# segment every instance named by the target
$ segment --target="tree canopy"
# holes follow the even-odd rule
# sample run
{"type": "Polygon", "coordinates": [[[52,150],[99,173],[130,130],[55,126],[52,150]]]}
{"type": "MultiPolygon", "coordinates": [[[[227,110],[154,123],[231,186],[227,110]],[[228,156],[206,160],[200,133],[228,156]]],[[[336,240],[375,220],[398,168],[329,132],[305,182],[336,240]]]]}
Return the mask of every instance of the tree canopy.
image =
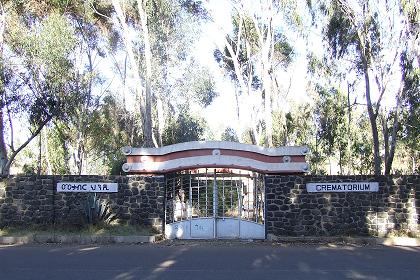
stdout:
{"type": "Polygon", "coordinates": [[[28,1],[10,0],[0,2],[0,164],[2,175],[23,172],[41,174],[120,174],[124,158],[119,149],[124,146],[155,147],[188,141],[205,140],[233,141],[273,147],[305,144],[312,151],[308,156],[312,173],[351,174],[419,173],[420,89],[420,3],[414,0],[364,1],[337,0],[305,1],[286,0],[278,1],[222,0],[219,4],[197,0],[78,0],[28,1]]]}

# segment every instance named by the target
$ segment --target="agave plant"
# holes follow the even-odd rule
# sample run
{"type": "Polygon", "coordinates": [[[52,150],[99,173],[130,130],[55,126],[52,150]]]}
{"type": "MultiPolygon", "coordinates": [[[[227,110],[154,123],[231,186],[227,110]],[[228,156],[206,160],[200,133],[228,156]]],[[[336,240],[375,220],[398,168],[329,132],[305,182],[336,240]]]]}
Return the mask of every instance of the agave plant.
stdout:
{"type": "Polygon", "coordinates": [[[101,223],[108,224],[113,221],[116,217],[111,211],[109,202],[101,199],[97,197],[96,193],[94,194],[89,194],[86,204],[85,209],[85,215],[88,223],[91,224],[97,224],[101,223]]]}

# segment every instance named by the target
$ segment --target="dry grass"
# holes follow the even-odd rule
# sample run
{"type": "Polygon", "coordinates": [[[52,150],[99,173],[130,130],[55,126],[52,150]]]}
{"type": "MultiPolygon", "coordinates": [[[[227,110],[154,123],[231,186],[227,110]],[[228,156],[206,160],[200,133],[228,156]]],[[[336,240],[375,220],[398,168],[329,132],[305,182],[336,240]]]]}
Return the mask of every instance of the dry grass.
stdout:
{"type": "Polygon", "coordinates": [[[55,226],[22,227],[5,227],[0,230],[0,236],[20,236],[48,234],[51,235],[64,235],[93,236],[91,235],[100,236],[146,236],[155,234],[156,232],[150,227],[139,225],[118,224],[114,224],[94,225],[90,225],[83,227],[55,226]]]}

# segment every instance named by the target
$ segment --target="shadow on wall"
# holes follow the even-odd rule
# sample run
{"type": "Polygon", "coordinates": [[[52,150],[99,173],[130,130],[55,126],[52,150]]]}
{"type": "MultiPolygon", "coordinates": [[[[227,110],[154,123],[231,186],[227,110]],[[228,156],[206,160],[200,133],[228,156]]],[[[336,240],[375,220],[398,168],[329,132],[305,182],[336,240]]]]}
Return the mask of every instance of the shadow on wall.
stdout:
{"type": "Polygon", "coordinates": [[[315,178],[305,177],[304,182],[301,187],[302,188],[301,197],[306,197],[309,201],[308,207],[312,209],[314,224],[308,224],[306,228],[309,235],[326,236],[353,235],[360,235],[364,236],[369,235],[370,230],[369,226],[366,222],[366,213],[373,212],[370,193],[353,193],[343,192],[321,193],[308,193],[306,190],[306,183],[313,182],[344,182],[361,180],[360,178],[345,176],[328,176],[324,177],[320,176],[315,178]]]}
{"type": "Polygon", "coordinates": [[[0,226],[19,226],[42,225],[51,223],[54,219],[53,210],[53,193],[52,184],[53,180],[44,176],[14,176],[7,178],[2,178],[0,185],[0,226]]]}
{"type": "Polygon", "coordinates": [[[377,200],[376,212],[367,216],[367,221],[376,226],[375,235],[382,237],[387,236],[397,236],[399,235],[415,237],[420,237],[420,204],[420,181],[414,176],[408,176],[404,177],[389,177],[379,194],[377,200]]]}

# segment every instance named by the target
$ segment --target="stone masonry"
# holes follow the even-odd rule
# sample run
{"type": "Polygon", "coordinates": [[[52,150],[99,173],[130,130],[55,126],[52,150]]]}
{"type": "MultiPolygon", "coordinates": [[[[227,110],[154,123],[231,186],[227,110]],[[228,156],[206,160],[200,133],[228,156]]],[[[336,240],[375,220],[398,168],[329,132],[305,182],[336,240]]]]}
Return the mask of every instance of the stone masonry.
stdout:
{"type": "Polygon", "coordinates": [[[266,176],[266,230],[268,234],[294,236],[323,236],[346,235],[366,235],[383,236],[392,232],[408,234],[419,234],[420,225],[420,175],[395,177],[375,176],[266,176]],[[358,181],[372,181],[379,182],[379,192],[307,193],[306,188],[306,183],[315,182],[355,182],[358,181]]]}
{"type": "MultiPolygon", "coordinates": [[[[394,231],[407,234],[419,234],[420,225],[420,175],[394,177],[390,176],[304,176],[266,175],[265,180],[266,200],[265,217],[267,234],[294,236],[303,236],[368,235],[382,236],[394,231]],[[344,192],[338,193],[307,193],[306,182],[354,182],[358,181],[372,181],[379,182],[379,192],[365,193],[344,192]]],[[[86,222],[85,210],[89,193],[56,193],[56,182],[118,182],[118,193],[98,193],[97,196],[103,201],[108,202],[110,211],[120,220],[133,224],[151,225],[162,233],[164,218],[165,177],[161,176],[150,177],[144,176],[26,176],[22,175],[0,179],[0,228],[8,225],[21,226],[61,224],[62,225],[80,225],[86,222]]]]}
{"type": "Polygon", "coordinates": [[[108,203],[109,209],[119,220],[133,224],[151,225],[157,230],[162,232],[164,216],[164,200],[164,177],[128,176],[13,176],[0,181],[0,227],[11,225],[18,226],[60,224],[78,226],[86,222],[86,207],[89,193],[72,193],[56,192],[56,182],[113,182],[118,183],[118,193],[98,193],[97,198],[108,203]]]}

